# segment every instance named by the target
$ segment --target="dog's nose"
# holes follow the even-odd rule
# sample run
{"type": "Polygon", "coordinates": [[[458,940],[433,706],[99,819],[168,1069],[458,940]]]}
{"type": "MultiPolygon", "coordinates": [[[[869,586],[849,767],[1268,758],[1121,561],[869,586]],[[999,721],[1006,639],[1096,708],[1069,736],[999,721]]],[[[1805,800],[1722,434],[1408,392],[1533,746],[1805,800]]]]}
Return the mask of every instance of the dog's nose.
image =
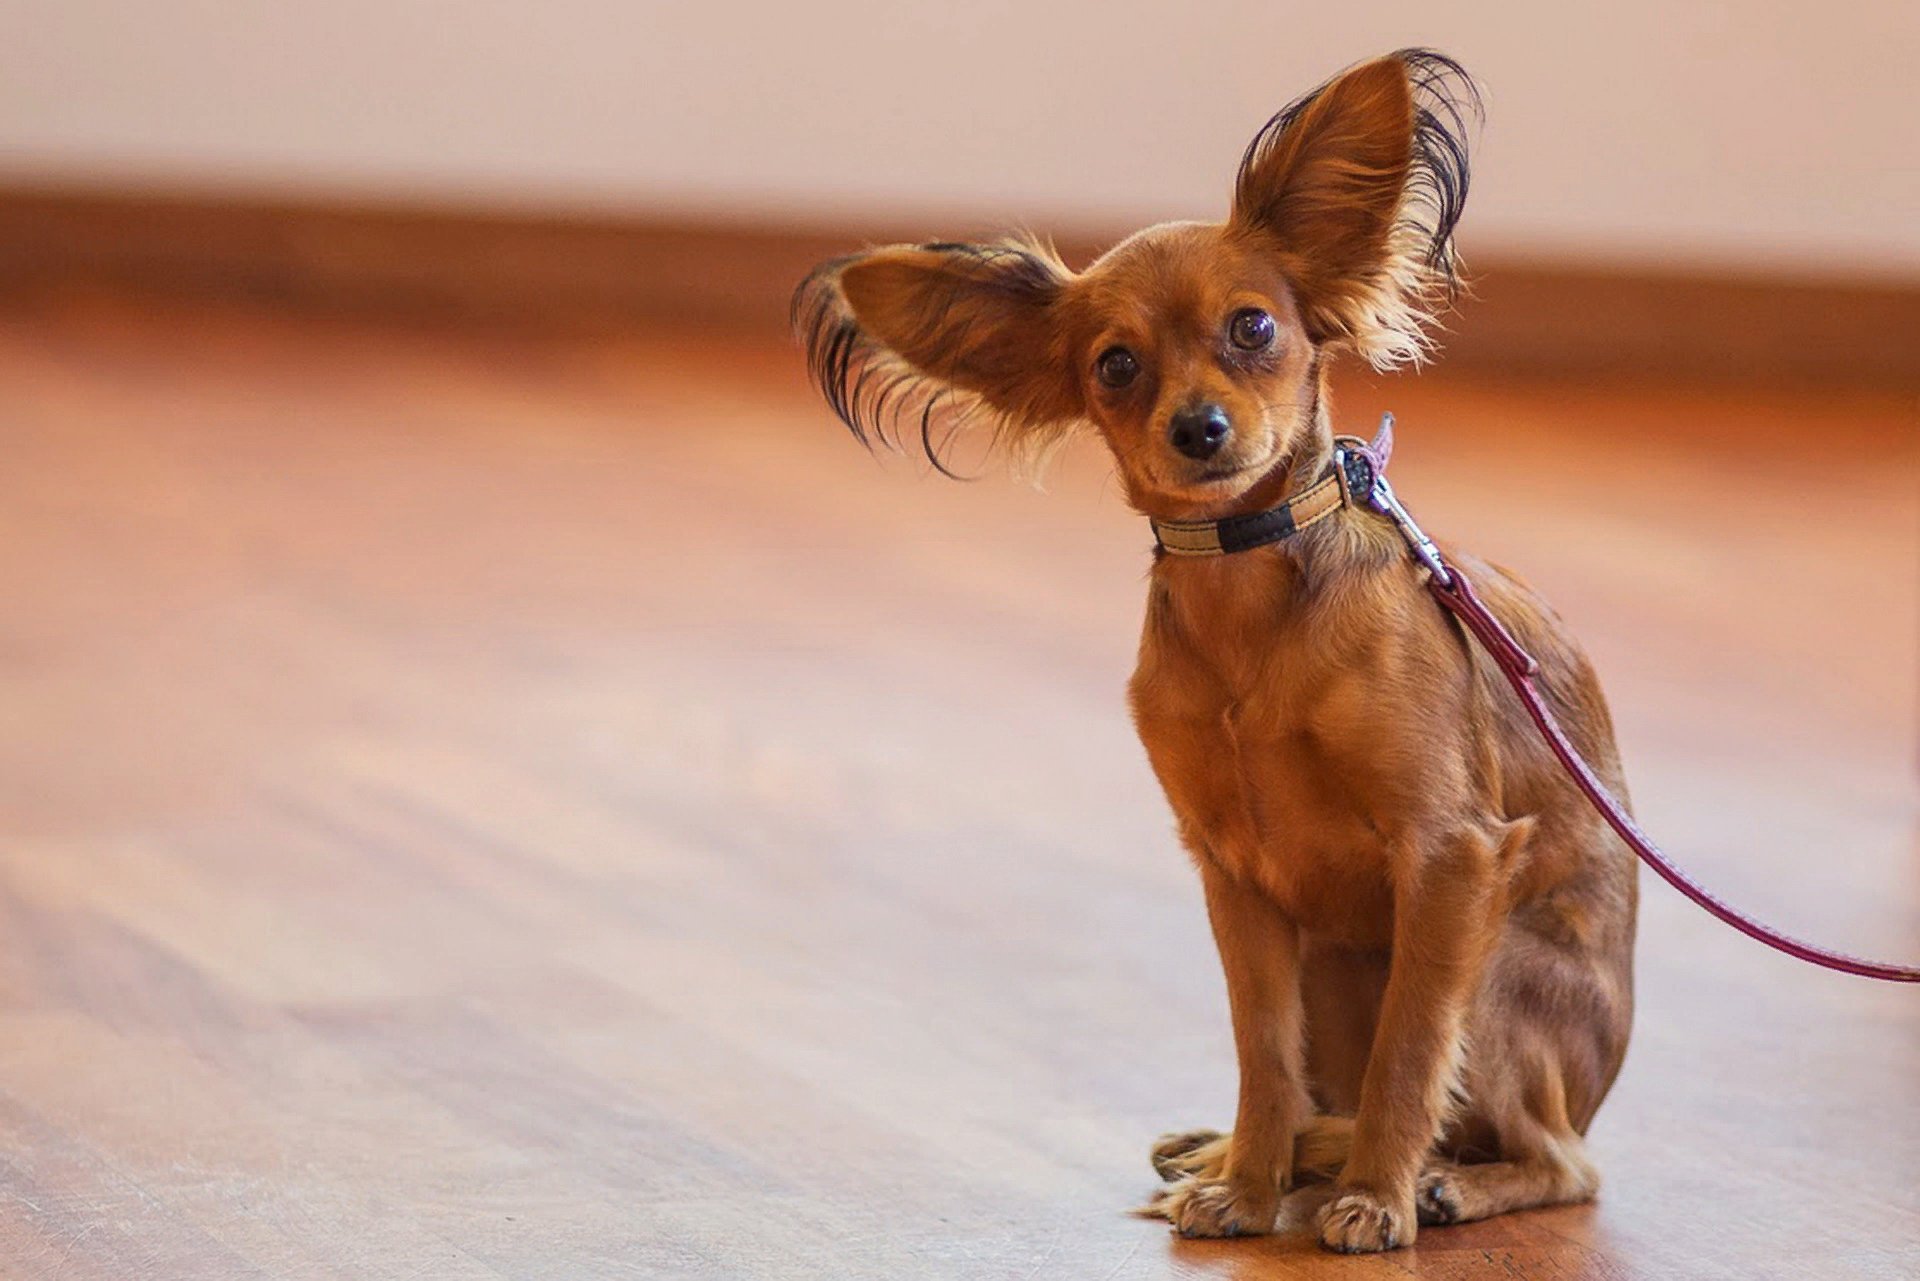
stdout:
{"type": "Polygon", "coordinates": [[[1191,459],[1204,460],[1215,455],[1231,435],[1231,423],[1225,410],[1217,404],[1205,404],[1176,411],[1170,420],[1169,441],[1176,450],[1191,459]]]}

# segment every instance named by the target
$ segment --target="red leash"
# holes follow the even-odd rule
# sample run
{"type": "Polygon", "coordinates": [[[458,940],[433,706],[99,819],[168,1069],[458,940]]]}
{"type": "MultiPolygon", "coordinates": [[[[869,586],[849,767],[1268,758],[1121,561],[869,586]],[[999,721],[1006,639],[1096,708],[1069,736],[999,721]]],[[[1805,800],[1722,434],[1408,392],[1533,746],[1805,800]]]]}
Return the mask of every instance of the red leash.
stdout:
{"type": "Polygon", "coordinates": [[[1407,540],[1413,553],[1430,570],[1429,590],[1493,658],[1557,759],[1592,805],[1636,854],[1664,880],[1713,916],[1751,938],[1795,958],[1839,972],[1894,982],[1920,983],[1920,968],[1864,959],[1799,941],[1725,903],[1682,871],[1647,836],[1593,772],[1566,735],[1533,681],[1539,665],[1486,607],[1459,569],[1448,562],[1400,504],[1385,480],[1384,468],[1392,447],[1392,417],[1387,414],[1371,446],[1343,437],[1342,473],[1350,497],[1389,517],[1407,540]]]}

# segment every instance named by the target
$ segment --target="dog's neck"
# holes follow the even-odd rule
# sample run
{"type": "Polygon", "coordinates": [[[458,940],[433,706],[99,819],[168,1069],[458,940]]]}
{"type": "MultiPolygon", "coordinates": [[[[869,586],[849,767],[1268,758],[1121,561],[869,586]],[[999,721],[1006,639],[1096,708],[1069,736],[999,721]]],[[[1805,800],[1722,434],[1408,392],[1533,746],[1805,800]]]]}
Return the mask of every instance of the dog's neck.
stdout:
{"type": "Polygon", "coordinates": [[[1170,521],[1222,520],[1275,508],[1325,475],[1334,458],[1334,440],[1323,366],[1315,358],[1311,397],[1302,408],[1297,443],[1246,490],[1227,500],[1168,501],[1157,497],[1135,494],[1131,501],[1136,510],[1153,520],[1170,521]]]}
{"type": "MultiPolygon", "coordinates": [[[[1376,482],[1391,451],[1391,416],[1385,417],[1373,442],[1334,436],[1322,393],[1312,401],[1312,417],[1298,434],[1301,443],[1245,493],[1194,516],[1179,518],[1151,517],[1159,562],[1239,562],[1231,568],[1221,564],[1220,573],[1268,579],[1277,568],[1283,581],[1269,584],[1289,596],[1300,583],[1324,582],[1347,571],[1380,567],[1402,551],[1391,535],[1391,524],[1367,518],[1377,512],[1376,482]]],[[[1196,577],[1211,582],[1218,576],[1211,570],[1196,577]]]]}
{"type": "Polygon", "coordinates": [[[1179,555],[1218,555],[1288,538],[1333,514],[1344,502],[1344,486],[1336,473],[1340,458],[1322,393],[1315,393],[1292,432],[1293,445],[1246,489],[1226,500],[1177,502],[1135,501],[1134,506],[1150,519],[1162,551],[1179,555]]]}

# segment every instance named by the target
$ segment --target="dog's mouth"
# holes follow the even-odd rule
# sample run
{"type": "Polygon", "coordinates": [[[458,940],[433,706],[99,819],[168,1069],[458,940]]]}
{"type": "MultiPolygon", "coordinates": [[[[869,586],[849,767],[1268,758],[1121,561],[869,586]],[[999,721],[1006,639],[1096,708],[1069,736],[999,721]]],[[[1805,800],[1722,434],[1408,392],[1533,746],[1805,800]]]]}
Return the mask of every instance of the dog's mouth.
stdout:
{"type": "Polygon", "coordinates": [[[1285,459],[1276,452],[1268,452],[1257,458],[1222,459],[1192,470],[1181,481],[1180,488],[1193,497],[1213,502],[1233,499],[1258,485],[1264,479],[1285,466],[1285,459]]]}
{"type": "Polygon", "coordinates": [[[1291,461],[1293,440],[1277,433],[1250,434],[1248,438],[1234,441],[1235,447],[1209,459],[1195,460],[1179,457],[1171,450],[1153,450],[1122,461],[1134,463],[1131,489],[1138,507],[1163,519],[1215,519],[1234,514],[1250,499],[1265,500],[1269,490],[1281,481],[1291,461]]]}

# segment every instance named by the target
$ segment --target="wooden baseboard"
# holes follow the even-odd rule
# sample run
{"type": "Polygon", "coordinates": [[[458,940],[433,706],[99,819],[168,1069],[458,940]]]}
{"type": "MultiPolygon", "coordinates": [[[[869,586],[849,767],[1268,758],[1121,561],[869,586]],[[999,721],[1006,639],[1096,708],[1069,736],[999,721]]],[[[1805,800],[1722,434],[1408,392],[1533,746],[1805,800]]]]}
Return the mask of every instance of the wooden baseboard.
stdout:
{"type": "MultiPolygon", "coordinates": [[[[664,318],[782,331],[791,287],[815,262],[869,242],[919,238],[926,230],[872,227],[833,231],[653,218],[586,217],[284,200],[0,185],[0,288],[10,292],[72,285],[266,300],[291,305],[443,317],[474,323],[553,326],[609,325],[664,318]]],[[[1920,281],[1902,279],[1880,284],[1587,266],[1486,256],[1474,263],[1475,293],[1449,321],[1446,367],[1568,375],[1595,374],[1920,386],[1920,281]]],[[[1071,239],[1061,242],[1070,261],[1085,261],[1101,246],[1071,239]]]]}
{"type": "Polygon", "coordinates": [[[1475,293],[1448,322],[1446,360],[1473,367],[1547,373],[1634,375],[1821,385],[1860,384],[1920,392],[1920,280],[1896,279],[1880,282],[1621,266],[1612,268],[1498,258],[1474,263],[1475,293]]]}

